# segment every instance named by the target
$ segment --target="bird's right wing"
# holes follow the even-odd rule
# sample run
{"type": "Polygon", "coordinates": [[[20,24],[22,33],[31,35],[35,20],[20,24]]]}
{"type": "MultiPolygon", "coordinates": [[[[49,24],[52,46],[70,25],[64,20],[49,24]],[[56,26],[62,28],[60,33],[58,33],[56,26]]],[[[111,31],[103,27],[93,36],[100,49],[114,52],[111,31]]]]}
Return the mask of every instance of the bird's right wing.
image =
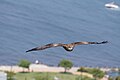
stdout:
{"type": "Polygon", "coordinates": [[[61,43],[55,43],[57,44],[52,43],[51,44],[43,45],[45,46],[36,47],[26,51],[27,52],[33,51],[42,50],[53,47],[63,46],[62,45],[61,43]]]}

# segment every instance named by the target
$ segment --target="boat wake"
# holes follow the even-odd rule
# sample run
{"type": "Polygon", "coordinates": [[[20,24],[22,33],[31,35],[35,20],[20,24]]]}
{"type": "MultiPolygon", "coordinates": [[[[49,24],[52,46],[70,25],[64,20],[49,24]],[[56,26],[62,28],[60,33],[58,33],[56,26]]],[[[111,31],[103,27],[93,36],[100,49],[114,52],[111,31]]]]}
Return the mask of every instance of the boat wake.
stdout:
{"type": "Polygon", "coordinates": [[[120,7],[116,4],[114,3],[116,2],[113,2],[105,4],[105,7],[112,10],[120,10],[120,7]]]}

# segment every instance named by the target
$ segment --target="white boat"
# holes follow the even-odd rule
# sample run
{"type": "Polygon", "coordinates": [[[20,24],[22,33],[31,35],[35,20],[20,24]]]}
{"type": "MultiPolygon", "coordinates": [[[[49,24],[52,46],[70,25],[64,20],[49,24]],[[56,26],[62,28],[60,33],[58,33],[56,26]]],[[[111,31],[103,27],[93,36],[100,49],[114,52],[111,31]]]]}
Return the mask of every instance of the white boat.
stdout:
{"type": "Polygon", "coordinates": [[[119,8],[119,6],[113,2],[105,4],[105,7],[108,8],[115,8],[115,9],[119,8]]]}

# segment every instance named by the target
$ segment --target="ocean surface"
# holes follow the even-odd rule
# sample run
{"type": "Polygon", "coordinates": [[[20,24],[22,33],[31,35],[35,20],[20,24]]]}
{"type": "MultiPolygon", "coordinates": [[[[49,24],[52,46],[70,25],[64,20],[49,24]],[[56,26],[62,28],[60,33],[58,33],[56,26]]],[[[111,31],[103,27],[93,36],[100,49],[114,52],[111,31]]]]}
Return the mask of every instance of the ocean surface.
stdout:
{"type": "MultiPolygon", "coordinates": [[[[57,66],[59,62],[63,59],[67,59],[72,61],[75,67],[76,66],[91,66],[96,67],[94,66],[107,67],[105,66],[114,67],[120,67],[120,10],[107,9],[103,6],[107,3],[111,2],[113,0],[0,0],[0,65],[15,65],[22,59],[26,59],[34,63],[36,59],[43,63],[49,65],[57,66]],[[106,40],[110,42],[108,44],[94,45],[87,45],[75,46],[74,51],[70,52],[65,51],[62,47],[51,48],[41,51],[39,51],[27,53],[25,51],[32,48],[50,43],[69,43],[79,41],[98,41],[98,42],[106,40]]],[[[120,5],[120,0],[117,0],[114,2],[120,5]]]]}

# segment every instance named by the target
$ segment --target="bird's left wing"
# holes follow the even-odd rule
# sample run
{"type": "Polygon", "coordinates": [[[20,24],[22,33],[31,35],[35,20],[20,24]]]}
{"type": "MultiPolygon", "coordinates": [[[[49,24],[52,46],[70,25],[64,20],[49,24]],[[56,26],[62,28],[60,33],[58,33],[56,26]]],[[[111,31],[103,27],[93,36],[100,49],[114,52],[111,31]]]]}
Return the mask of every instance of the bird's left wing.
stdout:
{"type": "Polygon", "coordinates": [[[103,44],[108,43],[108,41],[96,42],[91,42],[81,41],[83,42],[78,42],[70,43],[76,45],[80,45],[93,44],[103,44]]]}

